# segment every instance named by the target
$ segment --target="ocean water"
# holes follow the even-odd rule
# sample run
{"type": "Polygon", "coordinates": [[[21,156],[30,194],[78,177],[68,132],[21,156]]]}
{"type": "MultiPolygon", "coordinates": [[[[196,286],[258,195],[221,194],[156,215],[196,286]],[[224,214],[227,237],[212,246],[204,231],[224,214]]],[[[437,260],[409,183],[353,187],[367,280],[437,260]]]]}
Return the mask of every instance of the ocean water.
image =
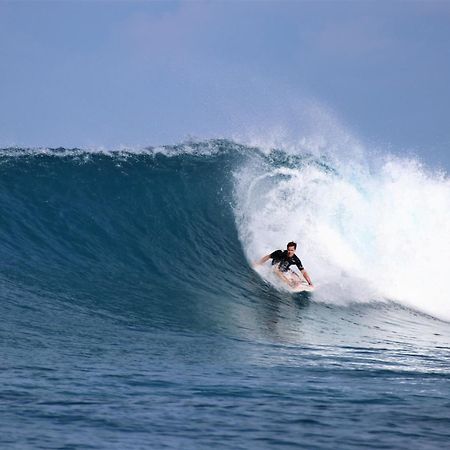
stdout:
{"type": "Polygon", "coordinates": [[[450,183],[446,174],[428,169],[415,160],[383,156],[340,159],[329,155],[249,147],[225,139],[138,150],[29,149],[13,148],[0,150],[0,449],[94,449],[201,448],[246,449],[276,448],[335,449],[360,448],[395,449],[447,448],[450,438],[450,293],[447,270],[450,253],[450,183]],[[252,262],[292,240],[299,242],[297,252],[317,287],[314,293],[291,294],[277,284],[268,266],[254,270],[252,262]]]}

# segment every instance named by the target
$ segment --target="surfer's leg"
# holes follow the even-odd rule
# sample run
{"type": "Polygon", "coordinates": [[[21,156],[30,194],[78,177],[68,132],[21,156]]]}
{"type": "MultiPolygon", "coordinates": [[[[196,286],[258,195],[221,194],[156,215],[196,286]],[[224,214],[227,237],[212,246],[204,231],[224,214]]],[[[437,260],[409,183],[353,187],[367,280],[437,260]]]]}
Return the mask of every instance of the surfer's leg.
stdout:
{"type": "Polygon", "coordinates": [[[289,273],[280,271],[279,269],[275,267],[274,270],[275,274],[285,283],[291,287],[293,287],[292,285],[292,281],[293,281],[289,275],[289,273]]]}
{"type": "Polygon", "coordinates": [[[294,271],[291,272],[297,277],[297,278],[299,282],[299,285],[304,285],[308,284],[309,285],[308,281],[305,278],[302,273],[298,273],[294,271]]]}
{"type": "Polygon", "coordinates": [[[292,287],[298,287],[302,284],[302,280],[300,276],[295,272],[289,269],[289,277],[292,282],[296,284],[292,287]]]}
{"type": "Polygon", "coordinates": [[[301,284],[300,278],[298,277],[296,273],[290,270],[288,270],[288,271],[284,273],[290,287],[296,289],[294,288],[298,288],[301,284]]]}

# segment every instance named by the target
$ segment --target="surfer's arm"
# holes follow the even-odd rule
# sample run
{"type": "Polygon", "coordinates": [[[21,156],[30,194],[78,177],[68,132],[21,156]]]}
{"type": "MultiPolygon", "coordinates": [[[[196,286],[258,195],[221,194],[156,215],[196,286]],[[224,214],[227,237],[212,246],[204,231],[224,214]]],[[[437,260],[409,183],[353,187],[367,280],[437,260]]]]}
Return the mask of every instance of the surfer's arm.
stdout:
{"type": "Polygon", "coordinates": [[[271,254],[269,254],[267,255],[262,257],[261,259],[254,263],[254,266],[258,266],[263,264],[268,261],[271,258],[271,254]]]}
{"type": "Polygon", "coordinates": [[[314,286],[313,285],[311,278],[310,279],[309,275],[306,270],[302,269],[304,270],[301,270],[301,272],[303,276],[306,280],[310,286],[314,286]]]}

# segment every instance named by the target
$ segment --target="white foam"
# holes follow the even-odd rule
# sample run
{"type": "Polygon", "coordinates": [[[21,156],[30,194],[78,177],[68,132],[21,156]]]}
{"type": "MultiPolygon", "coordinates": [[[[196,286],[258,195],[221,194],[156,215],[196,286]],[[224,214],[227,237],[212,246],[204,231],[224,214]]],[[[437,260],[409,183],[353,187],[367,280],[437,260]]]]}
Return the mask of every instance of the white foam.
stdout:
{"type": "Polygon", "coordinates": [[[445,174],[432,172],[426,169],[416,160],[385,156],[367,164],[361,163],[360,154],[357,161],[334,159],[332,170],[311,162],[293,167],[276,167],[266,162],[254,161],[236,172],[236,221],[243,246],[249,260],[253,261],[293,240],[299,243],[298,253],[314,281],[322,286],[315,294],[316,300],[340,303],[386,299],[393,300],[443,319],[450,320],[450,290],[447,264],[450,260],[450,180],[445,174]]]}
{"type": "MultiPolygon", "coordinates": [[[[29,156],[44,156],[65,157],[69,156],[82,157],[88,157],[91,155],[101,155],[116,158],[125,158],[137,155],[145,155],[154,156],[160,154],[167,156],[187,155],[208,156],[216,154],[220,151],[220,140],[213,140],[202,141],[190,140],[174,146],[169,145],[152,147],[136,146],[120,146],[112,148],[100,147],[89,147],[80,149],[76,148],[71,149],[63,148],[33,147],[29,148],[15,147],[11,147],[0,149],[0,156],[17,158],[29,156]]],[[[232,146],[232,142],[228,142],[228,146],[232,146]]]]}

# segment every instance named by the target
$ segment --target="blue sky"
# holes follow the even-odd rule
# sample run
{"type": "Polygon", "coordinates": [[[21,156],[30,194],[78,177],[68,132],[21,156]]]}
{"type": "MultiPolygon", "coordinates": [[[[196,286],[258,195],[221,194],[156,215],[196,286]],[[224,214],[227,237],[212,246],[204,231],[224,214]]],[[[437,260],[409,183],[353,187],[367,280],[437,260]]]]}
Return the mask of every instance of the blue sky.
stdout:
{"type": "Polygon", "coordinates": [[[327,111],[363,142],[397,152],[414,151],[430,163],[450,167],[450,2],[372,2],[216,1],[174,2],[0,1],[0,145],[53,146],[89,146],[152,145],[178,142],[189,136],[201,138],[245,135],[250,129],[254,132],[283,128],[299,138],[315,120],[311,110],[327,111]]]}

